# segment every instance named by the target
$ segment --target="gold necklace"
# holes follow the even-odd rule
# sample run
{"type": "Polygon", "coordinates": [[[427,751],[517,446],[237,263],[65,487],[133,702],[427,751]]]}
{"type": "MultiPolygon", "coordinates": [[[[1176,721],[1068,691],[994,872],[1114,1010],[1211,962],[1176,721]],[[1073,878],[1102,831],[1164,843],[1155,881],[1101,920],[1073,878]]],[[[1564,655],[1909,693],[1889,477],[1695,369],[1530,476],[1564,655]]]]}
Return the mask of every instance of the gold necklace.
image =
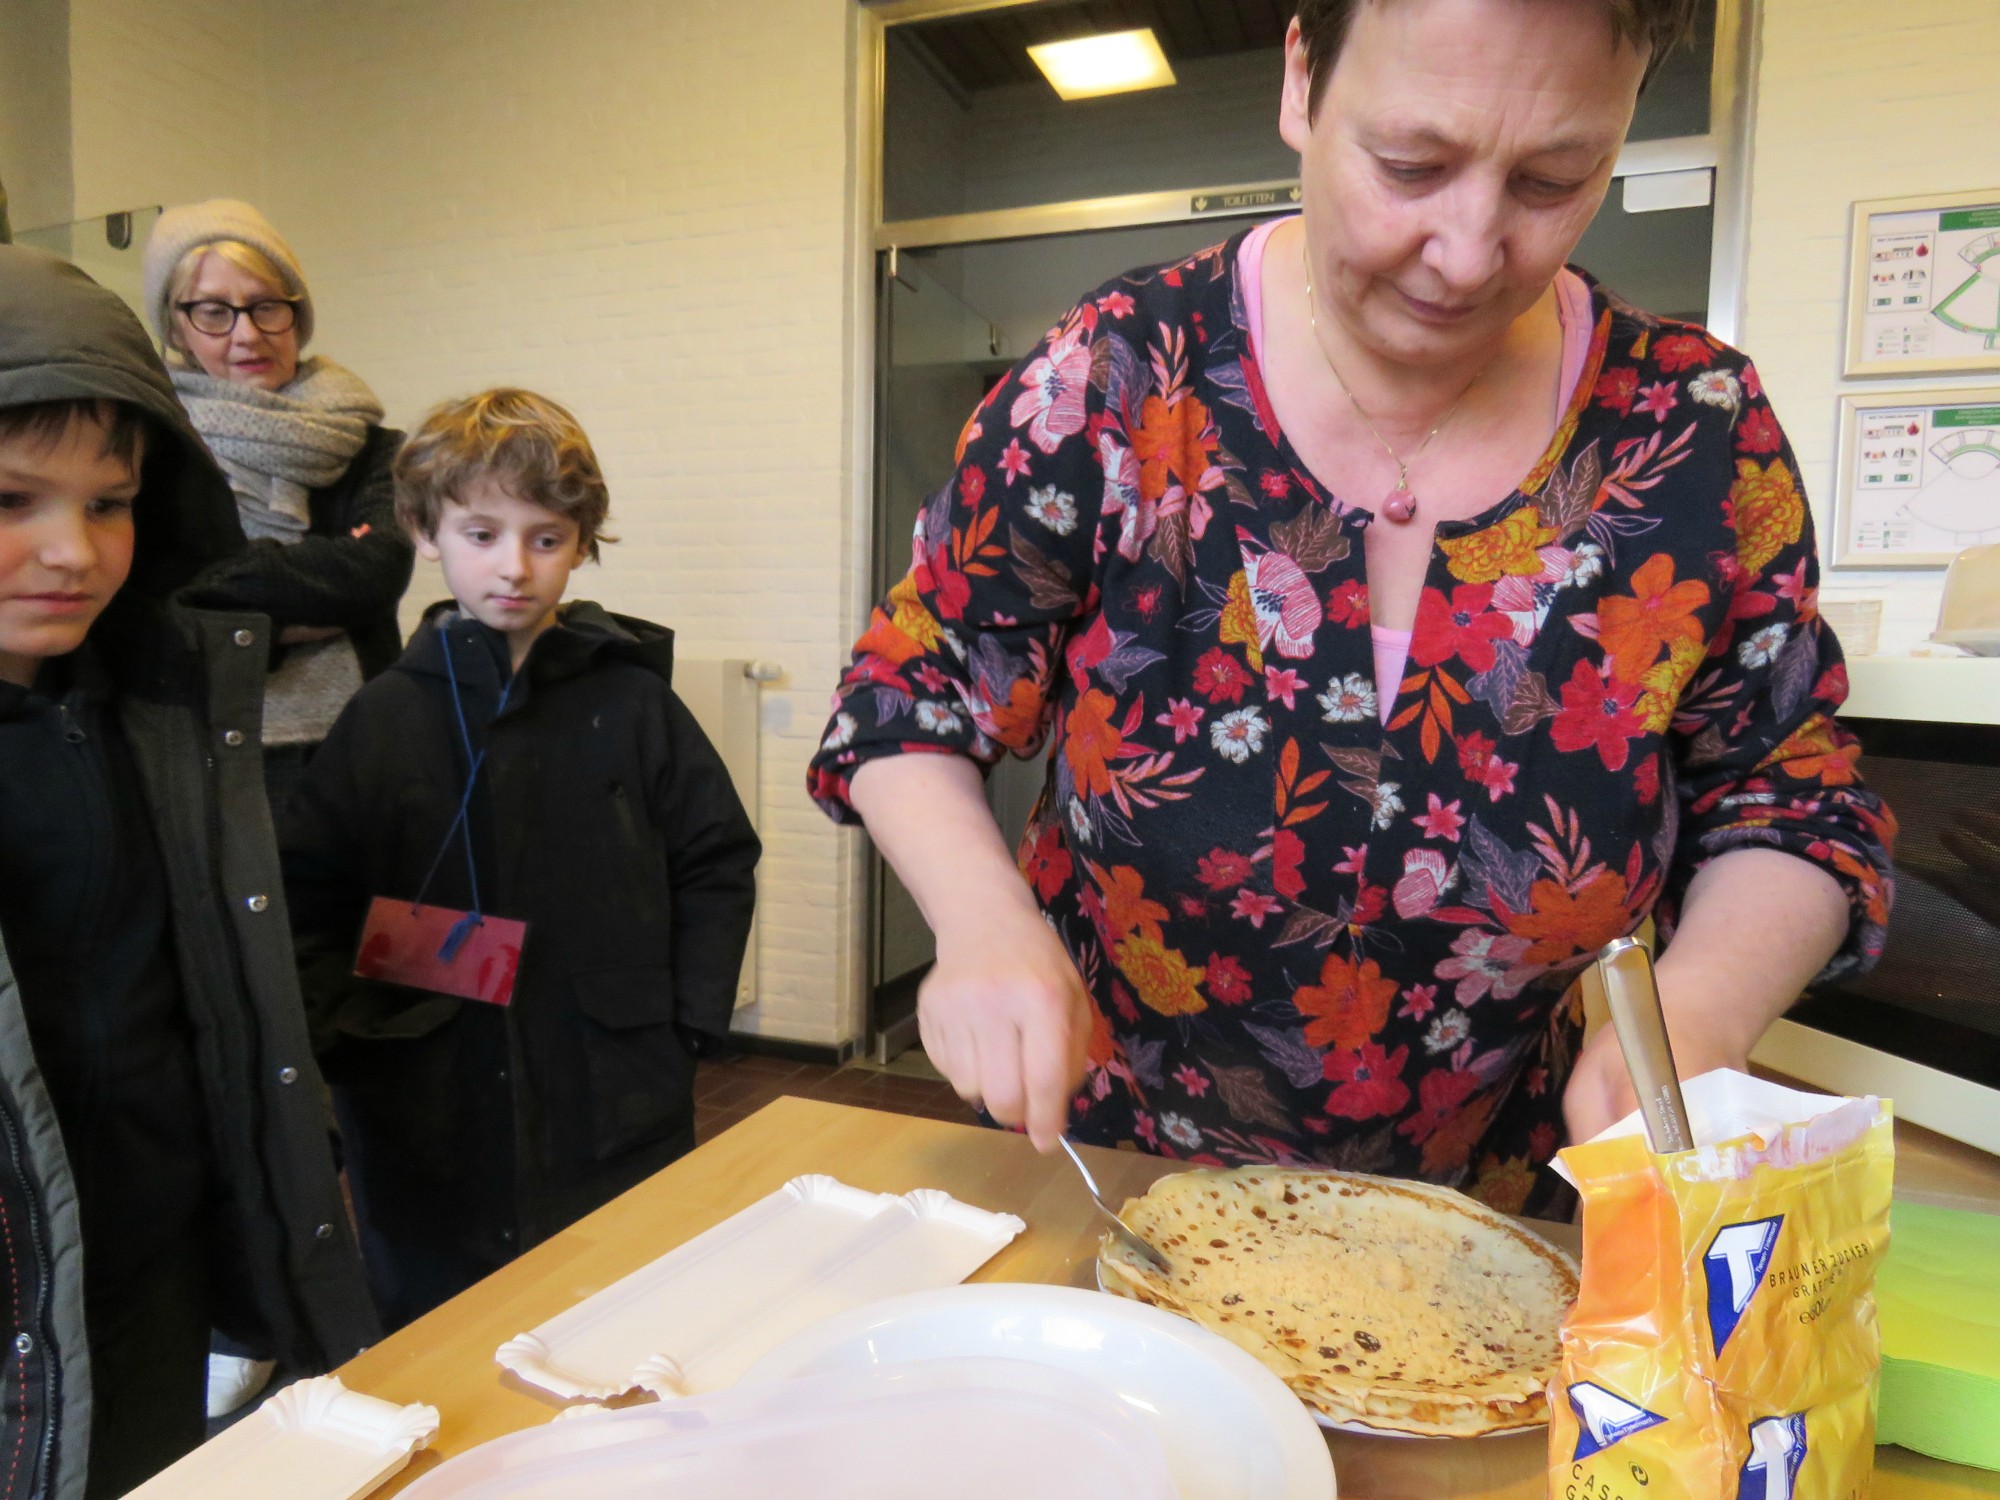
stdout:
{"type": "Polygon", "coordinates": [[[1417,461],[1432,441],[1457,412],[1480,378],[1477,374],[1405,461],[1375,425],[1317,337],[1316,303],[1305,236],[1301,233],[1301,243],[1309,321],[1315,342],[1335,379],[1370,433],[1382,447],[1399,470],[1397,484],[1379,508],[1393,523],[1406,524],[1416,518],[1418,503],[1408,484],[1409,466],[1417,461]]]}

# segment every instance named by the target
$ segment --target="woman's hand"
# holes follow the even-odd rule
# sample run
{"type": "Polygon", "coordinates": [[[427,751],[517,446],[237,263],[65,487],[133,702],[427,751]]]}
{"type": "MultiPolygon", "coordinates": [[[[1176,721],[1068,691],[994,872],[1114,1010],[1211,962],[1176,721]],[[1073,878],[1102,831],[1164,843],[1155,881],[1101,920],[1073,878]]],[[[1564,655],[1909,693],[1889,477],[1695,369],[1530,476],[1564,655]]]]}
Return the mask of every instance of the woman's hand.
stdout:
{"type": "MultiPolygon", "coordinates": [[[[1613,1027],[1606,1025],[1582,1048],[1564,1094],[1563,1106],[1568,1142],[1574,1145],[1592,1138],[1638,1109],[1637,1097],[1613,1027]]],[[[1671,1040],[1677,1072],[1684,1080],[1718,1068],[1748,1069],[1748,1057],[1723,1047],[1704,1047],[1691,1038],[1676,1035],[1671,1040]]]]}
{"type": "MultiPolygon", "coordinates": [[[[1818,866],[1778,850],[1749,848],[1722,853],[1702,867],[1688,885],[1674,937],[1659,957],[1655,971],[1676,1071],[1684,1081],[1721,1067],[1747,1071],[1750,1053],[1772,1021],[1783,1014],[1839,947],[1848,927],[1847,898],[1839,885],[1818,866]]],[[[1587,1140],[1637,1108],[1636,1096],[1612,1027],[1607,1026],[1582,1049],[1565,1091],[1563,1105],[1570,1144],[1587,1140]]]]}
{"type": "Polygon", "coordinates": [[[1039,1150],[1052,1150],[1065,1127],[1068,1104],[1085,1073],[1092,1005],[1075,966],[1017,878],[1014,892],[1001,891],[987,915],[964,931],[939,934],[937,963],[920,989],[918,1017],[926,1053],[968,1103],[983,1107],[1000,1123],[1025,1128],[1039,1150]]]}
{"type": "Polygon", "coordinates": [[[915,899],[937,939],[937,964],[919,991],[919,1024],[926,1052],[964,1099],[983,1106],[1002,1124],[1025,1125],[1038,1150],[1053,1151],[1066,1124],[1068,1102],[1085,1073],[1092,1007],[1080,977],[1015,866],[986,803],[978,767],[959,755],[907,753],[869,761],[855,772],[849,794],[877,845],[915,899]]]}

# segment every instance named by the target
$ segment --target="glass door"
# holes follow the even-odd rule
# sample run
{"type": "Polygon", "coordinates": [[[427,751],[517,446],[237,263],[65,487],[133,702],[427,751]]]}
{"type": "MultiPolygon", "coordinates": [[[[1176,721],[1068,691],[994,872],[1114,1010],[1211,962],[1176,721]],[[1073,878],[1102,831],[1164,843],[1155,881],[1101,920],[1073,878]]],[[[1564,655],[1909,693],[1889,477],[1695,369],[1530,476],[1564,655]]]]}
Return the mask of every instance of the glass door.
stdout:
{"type": "Polygon", "coordinates": [[[146,322],[142,291],[141,254],[161,210],[157,207],[147,207],[15,233],[16,243],[42,248],[76,264],[103,286],[117,294],[146,322]]]}
{"type": "MultiPolygon", "coordinates": [[[[879,256],[874,596],[877,600],[910,567],[912,534],[925,501],[950,477],[958,432],[1006,362],[1000,356],[999,330],[916,257],[891,251],[879,256]]],[[[884,1060],[915,1042],[915,990],[936,956],[932,936],[913,899],[883,858],[871,857],[873,900],[871,1030],[884,1060]]]]}

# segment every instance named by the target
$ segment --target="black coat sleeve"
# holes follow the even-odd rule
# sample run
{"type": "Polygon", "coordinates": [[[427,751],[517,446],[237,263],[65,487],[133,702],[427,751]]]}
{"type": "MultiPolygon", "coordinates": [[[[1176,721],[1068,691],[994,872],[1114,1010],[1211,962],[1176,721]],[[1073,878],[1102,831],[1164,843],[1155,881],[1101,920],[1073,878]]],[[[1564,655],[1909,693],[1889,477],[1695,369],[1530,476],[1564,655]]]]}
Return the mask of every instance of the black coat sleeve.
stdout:
{"type": "Polygon", "coordinates": [[[371,430],[345,476],[312,497],[312,529],[306,537],[287,546],[263,540],[207,571],[191,588],[189,601],[203,607],[252,610],[268,615],[278,629],[296,625],[359,631],[393,615],[413,572],[414,549],[395,519],[393,463],[403,437],[399,431],[378,427],[371,430]]]}
{"type": "Polygon", "coordinates": [[[680,1026],[718,1039],[727,1035],[755,908],[755,870],[762,846],[738,797],[722,759],[685,705],[670,691],[667,704],[670,756],[655,783],[653,818],[664,839],[671,888],[676,1019],[680,1026]]]}

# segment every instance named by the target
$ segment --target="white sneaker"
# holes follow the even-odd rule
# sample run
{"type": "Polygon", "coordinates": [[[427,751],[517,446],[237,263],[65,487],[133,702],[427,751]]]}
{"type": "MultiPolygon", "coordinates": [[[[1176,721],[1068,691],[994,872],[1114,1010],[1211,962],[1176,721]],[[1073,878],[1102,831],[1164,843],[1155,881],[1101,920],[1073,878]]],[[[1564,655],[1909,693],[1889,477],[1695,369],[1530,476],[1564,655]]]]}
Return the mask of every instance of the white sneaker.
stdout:
{"type": "Polygon", "coordinates": [[[262,1392],[271,1379],[275,1369],[275,1361],[253,1359],[212,1352],[208,1358],[206,1411],[209,1419],[217,1419],[236,1411],[262,1392]]]}

